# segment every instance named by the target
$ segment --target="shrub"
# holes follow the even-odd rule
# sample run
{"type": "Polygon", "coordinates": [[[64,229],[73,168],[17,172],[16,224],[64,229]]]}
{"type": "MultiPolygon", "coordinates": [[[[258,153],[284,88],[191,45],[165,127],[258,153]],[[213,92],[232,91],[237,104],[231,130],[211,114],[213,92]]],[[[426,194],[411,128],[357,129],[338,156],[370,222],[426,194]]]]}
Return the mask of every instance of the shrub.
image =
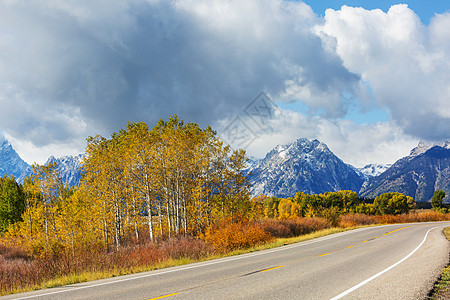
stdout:
{"type": "Polygon", "coordinates": [[[328,220],[331,226],[336,227],[338,226],[339,220],[341,213],[339,208],[335,206],[331,206],[333,207],[325,208],[321,209],[317,214],[317,216],[325,219],[328,220]]]}
{"type": "Polygon", "coordinates": [[[343,215],[340,217],[339,224],[340,227],[351,227],[365,225],[378,224],[378,220],[377,217],[364,214],[346,214],[348,215],[343,215]]]}
{"type": "Polygon", "coordinates": [[[40,255],[33,258],[23,249],[16,246],[4,245],[0,244],[0,295],[10,293],[17,288],[31,285],[35,285],[59,276],[79,273],[88,271],[127,270],[134,267],[143,266],[151,266],[163,261],[171,259],[188,258],[196,259],[205,256],[213,251],[213,246],[200,239],[188,236],[184,237],[181,236],[161,241],[158,243],[149,243],[130,246],[125,246],[116,251],[108,253],[100,250],[94,251],[87,250],[75,252],[75,255],[40,255]]]}
{"type": "Polygon", "coordinates": [[[205,233],[202,237],[205,241],[212,244],[216,250],[222,252],[232,250],[252,247],[260,243],[268,241],[272,238],[270,234],[263,230],[261,226],[254,222],[245,221],[245,220],[237,222],[229,222],[228,219],[220,222],[207,228],[205,233]]]}
{"type": "Polygon", "coordinates": [[[259,222],[259,223],[262,229],[267,233],[274,237],[281,237],[285,238],[294,236],[290,228],[285,225],[288,221],[287,220],[279,221],[281,220],[271,219],[265,219],[259,222]]]}
{"type": "Polygon", "coordinates": [[[265,219],[260,221],[261,227],[266,232],[274,237],[284,238],[302,235],[307,234],[330,227],[329,221],[321,218],[302,218],[298,217],[300,218],[278,220],[270,219],[265,219]]]}
{"type": "Polygon", "coordinates": [[[446,221],[450,220],[450,214],[445,214],[441,212],[435,211],[427,211],[429,212],[415,213],[396,215],[388,215],[376,216],[380,224],[401,223],[426,222],[441,221],[446,221]]]}
{"type": "Polygon", "coordinates": [[[208,255],[212,253],[214,249],[213,249],[212,245],[207,243],[203,240],[194,237],[188,236],[181,236],[173,238],[166,241],[161,242],[160,247],[162,251],[171,258],[175,259],[186,258],[190,258],[197,259],[208,255]]]}

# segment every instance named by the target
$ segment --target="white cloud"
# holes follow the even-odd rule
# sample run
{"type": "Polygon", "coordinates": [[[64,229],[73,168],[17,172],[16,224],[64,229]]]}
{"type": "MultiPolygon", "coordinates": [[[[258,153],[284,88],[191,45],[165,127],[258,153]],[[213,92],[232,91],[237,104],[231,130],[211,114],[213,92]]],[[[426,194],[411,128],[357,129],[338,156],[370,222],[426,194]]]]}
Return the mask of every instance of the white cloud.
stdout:
{"type": "MultiPolygon", "coordinates": [[[[280,118],[272,120],[270,126],[272,129],[264,131],[255,131],[258,135],[257,139],[246,149],[249,155],[261,158],[269,151],[277,145],[291,143],[298,138],[305,137],[309,139],[316,139],[327,144],[331,151],[345,162],[353,165],[357,167],[362,167],[368,164],[373,163],[390,164],[395,162],[399,158],[408,155],[411,149],[417,145],[418,140],[404,133],[400,127],[391,122],[381,122],[370,124],[357,124],[351,121],[345,120],[330,120],[319,116],[313,117],[309,117],[299,113],[285,110],[280,118]]],[[[247,124],[251,124],[251,121],[246,120],[247,124]]]]}
{"type": "Polygon", "coordinates": [[[373,91],[375,104],[387,108],[395,121],[409,134],[419,138],[431,140],[448,139],[450,132],[450,89],[448,83],[450,79],[450,36],[448,32],[450,21],[450,14],[436,15],[431,21],[430,26],[424,26],[417,15],[405,5],[393,5],[386,14],[380,10],[368,10],[343,6],[341,10],[337,11],[330,9],[326,10],[324,25],[317,27],[318,32],[328,49],[337,53],[342,59],[344,64],[350,71],[361,74],[363,80],[368,82],[373,91]]]}

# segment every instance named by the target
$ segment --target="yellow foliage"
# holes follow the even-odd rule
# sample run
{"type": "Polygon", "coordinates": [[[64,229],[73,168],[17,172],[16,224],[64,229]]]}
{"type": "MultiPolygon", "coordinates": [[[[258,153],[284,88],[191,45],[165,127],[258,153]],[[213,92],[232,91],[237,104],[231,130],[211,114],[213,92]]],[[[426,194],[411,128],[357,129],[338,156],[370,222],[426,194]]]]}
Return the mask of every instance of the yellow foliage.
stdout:
{"type": "Polygon", "coordinates": [[[279,219],[284,219],[293,218],[301,216],[301,209],[299,205],[289,199],[281,199],[281,200],[278,206],[279,219]]]}

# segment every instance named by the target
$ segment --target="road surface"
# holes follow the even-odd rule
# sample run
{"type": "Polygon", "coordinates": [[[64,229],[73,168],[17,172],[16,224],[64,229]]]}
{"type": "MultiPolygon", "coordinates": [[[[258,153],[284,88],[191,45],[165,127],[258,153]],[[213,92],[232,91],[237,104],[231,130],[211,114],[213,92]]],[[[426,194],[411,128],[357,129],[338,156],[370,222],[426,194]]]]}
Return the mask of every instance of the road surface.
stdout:
{"type": "Polygon", "coordinates": [[[449,243],[443,235],[443,227],[450,226],[450,222],[439,222],[390,225],[358,229],[268,250],[215,260],[137,274],[8,296],[1,298],[8,299],[165,299],[169,300],[188,299],[381,299],[424,299],[443,268],[449,261],[449,243]]]}

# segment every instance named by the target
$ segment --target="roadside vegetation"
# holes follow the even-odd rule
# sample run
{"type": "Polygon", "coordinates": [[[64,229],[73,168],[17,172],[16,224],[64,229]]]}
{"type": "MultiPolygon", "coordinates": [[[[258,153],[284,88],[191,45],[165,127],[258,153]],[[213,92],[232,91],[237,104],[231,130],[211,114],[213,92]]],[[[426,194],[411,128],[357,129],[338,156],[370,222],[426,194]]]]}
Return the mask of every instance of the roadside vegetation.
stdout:
{"type": "Polygon", "coordinates": [[[262,196],[251,198],[244,170],[247,159],[243,150],[233,150],[223,144],[211,128],[200,128],[197,124],[185,123],[174,116],[167,121],[162,120],[152,130],[144,123],[132,123],[109,138],[98,136],[88,138],[80,186],[72,190],[62,183],[55,164],[33,166],[33,175],[20,184],[15,183],[14,177],[0,179],[0,295],[68,284],[150,270],[278,246],[357,227],[381,224],[450,220],[442,200],[446,195],[441,193],[434,199],[432,211],[416,212],[414,199],[399,193],[385,193],[373,199],[361,199],[353,190],[311,195],[300,192],[289,198],[281,198],[262,196]]]}
{"type": "Polygon", "coordinates": [[[275,219],[271,218],[256,220],[241,219],[233,222],[223,221],[206,230],[205,234],[198,237],[188,236],[179,236],[168,238],[159,238],[155,241],[143,240],[139,244],[131,243],[123,246],[118,250],[108,252],[104,251],[79,251],[75,255],[49,254],[34,255],[27,249],[22,246],[15,246],[0,243],[0,295],[15,293],[76,283],[157,269],[211,259],[281,246],[351,229],[361,226],[395,223],[434,221],[450,220],[450,216],[439,212],[430,211],[397,215],[371,216],[360,214],[349,214],[339,217],[338,227],[332,227],[328,220],[321,218],[305,218],[275,219]]]}
{"type": "MultiPolygon", "coordinates": [[[[450,299],[450,262],[449,264],[441,273],[440,278],[439,278],[430,294],[429,299],[438,300],[450,299]]],[[[446,227],[444,231],[446,237],[450,242],[450,227],[446,227]]]]}

